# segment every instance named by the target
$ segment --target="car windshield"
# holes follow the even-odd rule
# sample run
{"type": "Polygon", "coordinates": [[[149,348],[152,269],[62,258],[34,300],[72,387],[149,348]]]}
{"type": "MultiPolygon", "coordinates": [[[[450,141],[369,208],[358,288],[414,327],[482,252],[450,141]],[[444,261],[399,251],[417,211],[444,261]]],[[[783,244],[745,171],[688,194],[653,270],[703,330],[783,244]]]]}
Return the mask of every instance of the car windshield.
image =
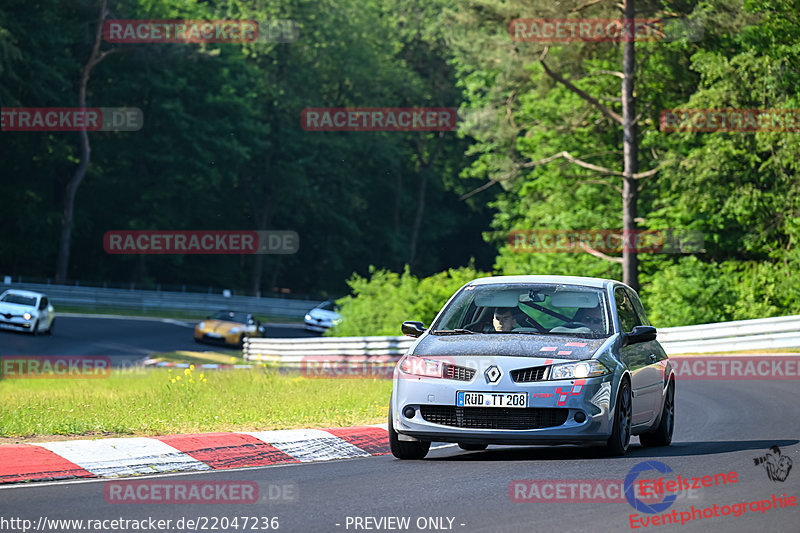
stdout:
{"type": "Polygon", "coordinates": [[[323,303],[318,306],[317,305],[317,309],[321,309],[322,310],[338,312],[339,308],[340,307],[336,306],[333,302],[328,301],[323,303]]]}
{"type": "Polygon", "coordinates": [[[36,297],[25,296],[17,294],[11,293],[3,296],[0,301],[8,303],[16,304],[34,307],[36,306],[36,297]]]}
{"type": "Polygon", "coordinates": [[[447,306],[439,319],[432,326],[432,334],[446,334],[475,332],[494,334],[539,334],[596,338],[608,337],[611,329],[607,302],[604,291],[595,288],[573,285],[541,284],[492,284],[466,286],[447,306]]]}
{"type": "Polygon", "coordinates": [[[210,316],[211,320],[212,319],[245,324],[248,322],[248,316],[246,313],[231,311],[219,311],[210,316]]]}

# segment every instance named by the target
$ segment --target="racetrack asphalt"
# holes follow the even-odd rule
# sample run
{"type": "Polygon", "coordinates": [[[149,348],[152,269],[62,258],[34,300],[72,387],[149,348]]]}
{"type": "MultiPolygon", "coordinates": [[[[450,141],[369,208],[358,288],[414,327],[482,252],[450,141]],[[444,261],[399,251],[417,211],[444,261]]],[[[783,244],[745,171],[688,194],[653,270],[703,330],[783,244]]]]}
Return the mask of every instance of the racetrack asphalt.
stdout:
{"type": "MultiPolygon", "coordinates": [[[[34,337],[29,334],[18,332],[0,331],[0,355],[16,355],[109,356],[113,365],[130,364],[142,360],[153,353],[183,350],[192,351],[220,351],[219,347],[200,344],[193,341],[193,328],[198,321],[171,319],[120,317],[84,317],[71,315],[57,317],[55,330],[52,336],[45,335],[34,337]]],[[[306,332],[300,324],[267,324],[267,336],[272,337],[312,337],[320,334],[306,332]]]]}
{"type": "MultiPolygon", "coordinates": [[[[560,480],[564,483],[590,479],[624,480],[631,469],[646,461],[660,461],[685,478],[736,472],[737,482],[682,492],[672,506],[659,514],[689,512],[695,509],[771,499],[771,495],[800,497],[800,472],[791,469],[784,481],[770,480],[763,464],[756,465],[754,459],[764,456],[773,445],[792,463],[800,462],[800,419],[797,415],[800,392],[795,381],[679,381],[676,393],[676,429],[672,447],[643,449],[635,437],[629,454],[623,458],[606,458],[593,449],[573,447],[492,447],[482,452],[465,452],[453,446],[437,445],[423,461],[400,461],[388,456],[138,478],[152,481],[255,482],[261,495],[256,504],[128,504],[110,503],[104,498],[104,485],[126,481],[86,480],[29,485],[12,485],[0,488],[0,517],[24,518],[37,523],[39,519],[170,519],[174,526],[163,531],[187,531],[176,527],[176,520],[206,518],[208,527],[226,517],[228,526],[216,531],[244,531],[230,525],[236,516],[278,517],[279,531],[302,532],[380,531],[547,532],[643,531],[797,532],[800,514],[798,506],[701,519],[677,524],[631,528],[631,517],[653,516],[635,510],[628,502],[585,501],[513,502],[508,487],[516,480],[560,480]],[[357,517],[410,517],[409,527],[400,529],[373,528],[378,522],[355,522],[357,517]],[[292,498],[269,498],[290,486],[292,498]],[[440,523],[428,519],[439,517],[440,523]]],[[[662,475],[650,470],[648,479],[662,475]]],[[[52,528],[47,531],[78,531],[52,528]]]]}
{"type": "MultiPolygon", "coordinates": [[[[676,393],[676,428],[672,446],[664,448],[642,448],[635,437],[629,454],[623,458],[606,458],[595,450],[570,446],[550,447],[515,447],[491,446],[483,452],[465,452],[452,445],[435,444],[425,461],[399,461],[388,455],[320,462],[137,477],[133,480],[84,480],[0,486],[0,532],[22,531],[21,523],[8,520],[25,518],[45,532],[90,531],[142,531],[107,522],[94,529],[85,521],[82,529],[46,522],[55,519],[102,520],[172,520],[162,531],[264,531],[277,524],[261,518],[277,518],[278,531],[299,532],[384,531],[543,532],[651,531],[800,532],[800,505],[763,511],[751,507],[743,514],[696,519],[680,524],[642,526],[642,518],[705,509],[772,499],[772,495],[800,498],[800,388],[795,380],[678,380],[676,393]],[[680,474],[683,478],[737,472],[736,483],[684,491],[670,507],[654,515],[635,510],[627,501],[563,501],[552,495],[544,502],[513,502],[515,480],[536,480],[539,485],[562,486],[582,480],[624,480],[631,470],[648,460],[666,464],[673,473],[642,472],[639,479],[680,474]],[[109,503],[107,490],[114,484],[142,482],[253,482],[260,488],[257,503],[143,503],[131,504],[109,503]],[[754,464],[775,446],[779,446],[784,465],[794,464],[783,480],[769,478],[764,464],[754,464]],[[386,520],[390,517],[408,517],[409,523],[386,520]],[[192,529],[185,520],[199,520],[192,529]],[[259,517],[256,529],[252,518],[259,517]]],[[[14,334],[0,333],[0,354],[145,356],[147,351],[196,349],[189,327],[164,322],[155,324],[134,320],[62,318],[54,337],[32,338],[14,334]]]]}

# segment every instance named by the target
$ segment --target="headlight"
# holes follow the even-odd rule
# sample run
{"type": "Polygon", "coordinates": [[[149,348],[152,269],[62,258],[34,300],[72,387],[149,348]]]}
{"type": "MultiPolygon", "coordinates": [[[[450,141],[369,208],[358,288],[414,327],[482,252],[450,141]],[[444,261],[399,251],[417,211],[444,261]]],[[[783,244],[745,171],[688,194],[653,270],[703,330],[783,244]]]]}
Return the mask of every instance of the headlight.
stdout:
{"type": "Polygon", "coordinates": [[[197,326],[198,328],[202,330],[205,329],[205,324],[204,322],[200,322],[197,326]]]}
{"type": "Polygon", "coordinates": [[[340,318],[336,318],[331,321],[333,325],[337,325],[337,324],[341,323],[342,319],[340,318]]]}
{"type": "Polygon", "coordinates": [[[406,356],[400,361],[399,368],[402,373],[413,375],[427,377],[442,378],[443,372],[443,363],[437,360],[433,360],[412,356],[406,356]]]}
{"type": "Polygon", "coordinates": [[[241,330],[241,328],[239,327],[233,327],[235,328],[231,328],[230,333],[233,334],[239,333],[241,330]]]}
{"type": "Polygon", "coordinates": [[[306,320],[311,320],[312,318],[310,314],[306,314],[304,318],[306,320]]]}
{"type": "Polygon", "coordinates": [[[574,363],[570,363],[555,365],[551,368],[550,380],[571,379],[578,379],[601,376],[611,372],[603,364],[596,360],[590,360],[574,363]]]}
{"type": "Polygon", "coordinates": [[[26,311],[23,315],[23,318],[26,320],[30,320],[32,317],[31,313],[27,312],[26,311]]]}

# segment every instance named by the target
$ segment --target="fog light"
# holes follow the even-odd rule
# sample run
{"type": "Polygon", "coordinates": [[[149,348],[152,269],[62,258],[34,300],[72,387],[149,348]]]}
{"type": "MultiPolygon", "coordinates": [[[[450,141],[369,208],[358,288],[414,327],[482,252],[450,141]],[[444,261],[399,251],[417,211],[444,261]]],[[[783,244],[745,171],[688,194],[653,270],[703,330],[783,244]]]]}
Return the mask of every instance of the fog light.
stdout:
{"type": "Polygon", "coordinates": [[[574,416],[574,420],[578,423],[582,423],[586,420],[586,416],[585,413],[578,411],[580,412],[576,412],[574,416]]]}
{"type": "Polygon", "coordinates": [[[415,417],[416,412],[415,408],[408,406],[404,408],[403,413],[405,417],[410,419],[415,417]]]}

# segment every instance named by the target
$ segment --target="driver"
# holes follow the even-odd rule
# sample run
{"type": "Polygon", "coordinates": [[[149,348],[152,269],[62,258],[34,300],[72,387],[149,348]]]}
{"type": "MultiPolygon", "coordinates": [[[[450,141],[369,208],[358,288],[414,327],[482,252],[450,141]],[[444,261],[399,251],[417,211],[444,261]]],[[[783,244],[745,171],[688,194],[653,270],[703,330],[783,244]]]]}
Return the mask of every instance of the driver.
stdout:
{"type": "Polygon", "coordinates": [[[492,323],[495,331],[502,332],[508,332],[512,331],[516,324],[513,312],[514,308],[504,307],[497,307],[495,310],[492,323]]]}

